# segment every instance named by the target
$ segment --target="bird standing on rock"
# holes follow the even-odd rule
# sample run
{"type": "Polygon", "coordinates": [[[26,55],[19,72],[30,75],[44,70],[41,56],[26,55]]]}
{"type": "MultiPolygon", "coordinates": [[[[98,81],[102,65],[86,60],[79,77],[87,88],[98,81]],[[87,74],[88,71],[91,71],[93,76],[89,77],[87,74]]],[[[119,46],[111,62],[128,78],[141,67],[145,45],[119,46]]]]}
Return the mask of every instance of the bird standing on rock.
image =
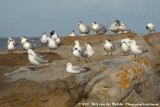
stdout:
{"type": "Polygon", "coordinates": [[[50,32],[50,38],[55,39],[59,46],[61,42],[61,41],[59,37],[55,31],[54,30],[50,32]]]}
{"type": "Polygon", "coordinates": [[[70,35],[68,36],[77,36],[74,32],[74,30],[72,30],[70,35]]]}
{"type": "Polygon", "coordinates": [[[81,36],[86,36],[84,35],[89,34],[90,30],[89,26],[84,25],[80,20],[79,23],[79,32],[83,35],[81,36]]]}
{"type": "Polygon", "coordinates": [[[104,49],[107,53],[108,56],[108,52],[111,52],[110,57],[112,54],[113,50],[115,50],[115,47],[113,43],[109,41],[112,41],[108,39],[106,41],[105,39],[104,49]]]}
{"type": "Polygon", "coordinates": [[[92,26],[92,30],[94,30],[97,34],[101,35],[99,34],[105,34],[107,31],[106,26],[107,28],[108,24],[106,25],[99,24],[96,22],[91,23],[93,24],[89,24],[92,26]]]}
{"type": "Polygon", "coordinates": [[[35,70],[37,70],[37,65],[44,63],[48,63],[48,60],[44,60],[41,55],[40,55],[36,53],[31,49],[30,49],[26,52],[28,52],[28,58],[31,63],[35,66],[35,70]]]}
{"type": "Polygon", "coordinates": [[[48,37],[47,36],[48,46],[51,51],[51,54],[53,49],[54,51],[55,54],[55,50],[58,48],[58,44],[59,45],[55,39],[50,39],[52,38],[48,37]]]}
{"type": "Polygon", "coordinates": [[[40,41],[43,47],[44,46],[45,46],[46,43],[47,45],[47,37],[46,33],[43,33],[41,38],[40,41]]]}
{"type": "Polygon", "coordinates": [[[67,63],[66,71],[70,73],[80,73],[85,72],[91,69],[89,68],[91,67],[84,67],[78,66],[74,66],[70,63],[67,63]]]}
{"type": "Polygon", "coordinates": [[[155,29],[155,28],[153,24],[152,23],[148,23],[146,26],[146,28],[149,32],[150,33],[156,30],[155,29]]]}
{"type": "Polygon", "coordinates": [[[83,47],[85,48],[80,52],[82,57],[85,58],[86,63],[87,62],[87,58],[88,58],[90,63],[90,59],[94,54],[94,50],[92,48],[92,44],[90,42],[86,43],[83,47]]]}

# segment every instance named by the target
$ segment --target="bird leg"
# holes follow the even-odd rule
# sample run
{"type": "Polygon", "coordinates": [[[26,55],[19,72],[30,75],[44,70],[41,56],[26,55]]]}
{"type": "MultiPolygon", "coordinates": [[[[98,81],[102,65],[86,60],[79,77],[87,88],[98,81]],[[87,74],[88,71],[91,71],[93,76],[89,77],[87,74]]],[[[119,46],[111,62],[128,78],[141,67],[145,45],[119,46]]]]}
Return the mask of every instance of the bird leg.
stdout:
{"type": "Polygon", "coordinates": [[[112,50],[110,55],[111,57],[112,55],[112,50]]]}
{"type": "Polygon", "coordinates": [[[87,62],[86,58],[85,57],[85,62],[87,62]]]}
{"type": "Polygon", "coordinates": [[[89,62],[91,62],[90,58],[89,57],[89,62]]]}
{"type": "Polygon", "coordinates": [[[107,50],[107,55],[105,56],[108,56],[108,52],[107,50]]]}
{"type": "Polygon", "coordinates": [[[78,57],[78,61],[80,61],[80,57],[78,57]]]}
{"type": "Polygon", "coordinates": [[[35,65],[35,71],[37,71],[37,65],[35,65]]]}

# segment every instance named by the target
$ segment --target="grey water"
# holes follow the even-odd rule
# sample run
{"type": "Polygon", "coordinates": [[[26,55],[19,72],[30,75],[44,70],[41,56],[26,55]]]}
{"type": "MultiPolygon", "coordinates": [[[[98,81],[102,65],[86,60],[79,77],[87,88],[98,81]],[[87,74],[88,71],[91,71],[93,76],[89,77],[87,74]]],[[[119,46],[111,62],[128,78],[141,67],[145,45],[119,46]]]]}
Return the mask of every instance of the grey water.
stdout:
{"type": "MultiPolygon", "coordinates": [[[[8,38],[0,38],[0,51],[4,51],[7,50],[8,38]]],[[[27,38],[31,40],[35,40],[36,47],[37,47],[41,46],[40,39],[41,38],[35,37],[33,38],[27,38]]],[[[18,46],[17,44],[16,50],[20,50],[24,48],[23,47],[20,42],[19,38],[12,38],[18,42],[18,46]]]]}

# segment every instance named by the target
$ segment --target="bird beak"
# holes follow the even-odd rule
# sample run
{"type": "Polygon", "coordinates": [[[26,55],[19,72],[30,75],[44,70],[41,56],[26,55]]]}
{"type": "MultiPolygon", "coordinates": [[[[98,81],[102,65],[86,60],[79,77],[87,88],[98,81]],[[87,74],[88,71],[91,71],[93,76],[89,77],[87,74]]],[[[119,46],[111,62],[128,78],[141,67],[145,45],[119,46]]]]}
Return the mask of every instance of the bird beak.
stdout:
{"type": "Polygon", "coordinates": [[[93,24],[89,24],[92,26],[93,26],[93,24]]]}
{"type": "Polygon", "coordinates": [[[21,38],[18,40],[23,40],[21,38]]]}
{"type": "Polygon", "coordinates": [[[133,38],[129,38],[127,39],[134,40],[133,38]]]}
{"type": "Polygon", "coordinates": [[[83,48],[87,46],[88,45],[84,45],[83,48]]]}
{"type": "Polygon", "coordinates": [[[80,24],[79,23],[79,25],[80,25],[80,24]]]}
{"type": "Polygon", "coordinates": [[[108,43],[106,41],[103,43],[108,43]]]}

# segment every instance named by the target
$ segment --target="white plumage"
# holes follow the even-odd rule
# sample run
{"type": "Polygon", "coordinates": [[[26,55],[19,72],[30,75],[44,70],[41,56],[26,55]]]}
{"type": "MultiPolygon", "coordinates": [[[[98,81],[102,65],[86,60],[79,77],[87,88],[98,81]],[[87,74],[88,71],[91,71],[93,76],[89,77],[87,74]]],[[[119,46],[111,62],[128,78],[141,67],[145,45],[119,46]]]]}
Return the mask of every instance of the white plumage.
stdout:
{"type": "Polygon", "coordinates": [[[81,36],[86,36],[84,35],[89,34],[90,30],[89,26],[84,25],[80,20],[79,25],[79,32],[83,35],[81,36]]]}
{"type": "Polygon", "coordinates": [[[104,49],[107,53],[108,56],[108,52],[111,52],[110,56],[111,55],[112,55],[113,50],[115,50],[115,47],[113,43],[111,42],[109,41],[111,40],[105,40],[104,49]]]}
{"type": "Polygon", "coordinates": [[[61,42],[60,38],[59,37],[55,31],[51,31],[50,34],[50,38],[55,39],[58,44],[58,46],[61,42]]]}
{"type": "Polygon", "coordinates": [[[78,40],[75,40],[74,43],[75,44],[73,48],[73,49],[76,48],[79,50],[81,50],[80,44],[78,40]]]}
{"type": "Polygon", "coordinates": [[[46,33],[43,33],[41,38],[40,41],[43,47],[46,43],[47,45],[47,37],[46,33]]]}
{"type": "Polygon", "coordinates": [[[154,31],[155,29],[154,25],[152,23],[148,23],[146,26],[146,28],[149,32],[149,33],[154,31]]]}
{"type": "Polygon", "coordinates": [[[51,54],[53,49],[54,51],[54,53],[57,48],[58,48],[58,44],[56,40],[54,39],[49,38],[51,37],[47,37],[48,45],[48,46],[51,51],[51,54]]]}
{"type": "Polygon", "coordinates": [[[96,22],[94,22],[90,25],[92,26],[92,30],[93,30],[98,34],[105,34],[107,31],[106,26],[107,28],[108,24],[106,25],[99,24],[96,22]]]}
{"type": "Polygon", "coordinates": [[[77,36],[74,32],[74,30],[72,30],[70,35],[68,36],[77,36]]]}

